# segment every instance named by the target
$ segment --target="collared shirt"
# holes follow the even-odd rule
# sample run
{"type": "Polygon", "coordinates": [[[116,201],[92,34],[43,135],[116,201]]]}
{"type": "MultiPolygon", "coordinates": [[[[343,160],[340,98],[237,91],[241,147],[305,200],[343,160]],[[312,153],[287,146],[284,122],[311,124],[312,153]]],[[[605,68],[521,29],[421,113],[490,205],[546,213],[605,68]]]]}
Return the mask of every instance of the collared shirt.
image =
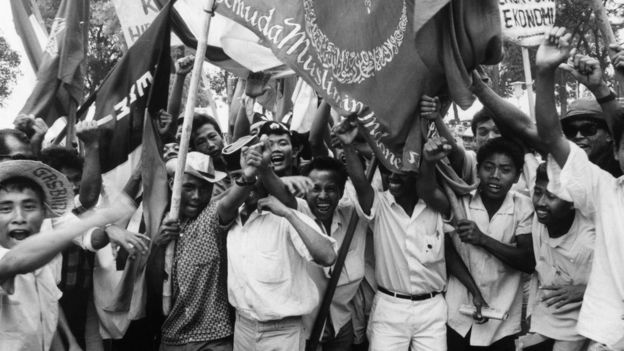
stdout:
{"type": "Polygon", "coordinates": [[[442,215],[427,206],[421,198],[418,201],[410,217],[396,201],[390,191],[380,192],[375,190],[374,201],[369,215],[364,214],[359,204],[356,200],[356,208],[360,216],[372,222],[374,236],[375,270],[375,277],[378,285],[397,293],[413,295],[444,291],[446,283],[446,270],[444,254],[444,237],[442,215]]]}
{"type": "MultiPolygon", "coordinates": [[[[63,293],[57,288],[53,268],[49,264],[37,270],[24,274],[19,274],[0,284],[0,350],[23,351],[48,351],[56,331],[58,320],[58,301],[63,293]]],[[[0,246],[0,259],[11,250],[1,247],[0,246]]]]}
{"type": "Polygon", "coordinates": [[[200,214],[197,218],[183,225],[180,236],[176,243],[172,276],[172,306],[171,311],[163,325],[163,342],[169,344],[185,344],[193,342],[203,342],[223,338],[233,334],[233,317],[227,299],[227,272],[226,239],[227,228],[220,225],[216,201],[212,201],[200,214]]]}
{"type": "MultiPolygon", "coordinates": [[[[277,216],[268,211],[253,211],[243,225],[239,214],[227,236],[228,276],[228,288],[229,300],[239,313],[248,318],[260,321],[268,321],[309,314],[319,302],[318,290],[307,272],[307,265],[313,258],[296,230],[287,219],[277,216]]],[[[318,225],[310,218],[297,211],[296,215],[309,226],[316,230],[317,234],[335,245],[335,240],[324,235],[318,225]]]]}
{"type": "Polygon", "coordinates": [[[596,231],[595,249],[593,263],[578,322],[577,329],[580,334],[595,341],[611,346],[624,341],[624,254],[624,237],[623,233],[624,223],[624,177],[616,178],[589,161],[585,152],[570,141],[570,153],[562,170],[549,155],[548,164],[549,190],[558,196],[574,203],[575,208],[583,213],[583,215],[594,220],[596,231]]]}
{"type": "MultiPolygon", "coordinates": [[[[363,220],[359,220],[351,241],[342,272],[339,279],[330,308],[331,322],[336,333],[347,323],[351,320],[349,304],[357,292],[360,283],[364,276],[364,257],[368,222],[363,220]]],[[[336,240],[338,247],[341,247],[352,215],[355,210],[353,203],[344,197],[336,207],[332,220],[330,237],[336,240]]],[[[321,297],[326,290],[330,272],[334,268],[321,268],[315,265],[308,265],[308,271],[319,289],[321,297]]],[[[311,218],[315,218],[307,202],[302,199],[297,199],[298,210],[311,218]]],[[[316,313],[311,314],[316,318],[316,313]]],[[[321,228],[325,229],[321,223],[321,228]]]]}
{"type": "MultiPolygon", "coordinates": [[[[534,252],[536,261],[536,271],[540,286],[555,285],[586,285],[589,279],[592,262],[595,237],[595,228],[592,220],[585,217],[577,210],[574,220],[568,232],[560,237],[556,238],[550,238],[547,227],[534,218],[532,231],[534,252]]],[[[531,321],[531,330],[552,339],[568,341],[583,340],[584,338],[577,333],[576,328],[582,301],[570,303],[559,309],[548,307],[542,300],[544,291],[536,289],[531,289],[530,304],[534,305],[531,321]]]]}
{"type": "MultiPolygon", "coordinates": [[[[508,266],[484,248],[461,242],[460,238],[455,234],[451,236],[457,250],[479,288],[486,302],[493,308],[509,312],[509,317],[506,321],[491,320],[483,324],[476,324],[471,316],[466,316],[460,313],[459,309],[462,304],[472,304],[472,297],[464,286],[455,277],[451,277],[446,295],[449,315],[448,324],[458,333],[464,336],[471,330],[470,344],[474,346],[488,346],[502,338],[519,332],[521,328],[522,292],[522,272],[508,266]]],[[[490,219],[487,211],[478,192],[474,190],[470,195],[462,198],[462,204],[466,211],[467,219],[474,221],[481,231],[486,235],[504,244],[515,245],[517,235],[531,234],[531,225],[533,213],[533,207],[530,199],[523,195],[512,191],[508,192],[500,208],[490,219]]]]}

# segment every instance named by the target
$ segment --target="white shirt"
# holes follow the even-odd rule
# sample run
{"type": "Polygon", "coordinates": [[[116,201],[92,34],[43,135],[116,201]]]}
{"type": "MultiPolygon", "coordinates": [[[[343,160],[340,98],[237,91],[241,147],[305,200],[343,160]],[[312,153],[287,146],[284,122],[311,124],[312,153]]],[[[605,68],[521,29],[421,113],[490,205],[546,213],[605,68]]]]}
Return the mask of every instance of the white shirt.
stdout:
{"type": "Polygon", "coordinates": [[[549,154],[548,163],[549,190],[563,199],[573,202],[575,207],[586,217],[593,218],[596,229],[596,238],[593,265],[578,321],[577,330],[581,335],[611,347],[619,342],[624,344],[624,177],[616,178],[589,161],[585,152],[570,141],[570,153],[562,170],[549,154]]]}
{"type": "MultiPolygon", "coordinates": [[[[364,276],[365,264],[364,258],[368,221],[359,220],[352,238],[342,271],[330,307],[330,314],[333,327],[336,334],[347,323],[351,320],[351,315],[349,304],[355,295],[364,276]]],[[[336,240],[337,246],[341,248],[352,215],[355,210],[353,203],[344,196],[335,210],[332,221],[330,237],[336,240]]],[[[308,271],[319,289],[320,297],[324,294],[330,277],[329,270],[333,271],[333,266],[329,268],[321,268],[315,265],[308,265],[308,271]]],[[[298,198],[297,202],[299,211],[311,218],[315,217],[306,201],[298,198]]],[[[316,313],[312,313],[312,317],[316,318],[316,313]]]]}
{"type": "Polygon", "coordinates": [[[446,270],[444,254],[444,236],[442,215],[427,206],[422,199],[418,200],[411,216],[408,216],[404,209],[396,202],[393,195],[389,191],[381,192],[375,190],[374,200],[370,215],[365,215],[356,200],[356,208],[360,216],[372,222],[374,236],[375,270],[375,276],[377,284],[391,291],[403,294],[416,295],[434,292],[441,292],[445,289],[446,281],[446,270]]]}
{"type": "MultiPolygon", "coordinates": [[[[459,236],[454,233],[451,237],[457,250],[479,288],[485,300],[490,307],[509,312],[509,318],[505,321],[491,320],[483,324],[476,324],[471,316],[460,314],[459,309],[462,304],[472,305],[472,296],[464,286],[454,277],[450,276],[446,298],[448,305],[448,325],[461,335],[465,336],[471,328],[470,346],[488,346],[499,339],[519,332],[521,328],[522,292],[522,272],[511,267],[501,261],[484,248],[461,242],[459,236]]],[[[486,235],[504,244],[515,245],[517,235],[530,234],[533,212],[533,207],[530,198],[513,191],[508,192],[500,208],[490,219],[478,191],[473,191],[470,196],[465,196],[461,200],[468,219],[474,221],[481,231],[486,235]]]]}
{"type": "MultiPolygon", "coordinates": [[[[62,295],[61,291],[57,288],[52,268],[49,264],[35,271],[25,274],[20,274],[0,284],[0,350],[23,351],[48,351],[56,331],[58,320],[58,301],[62,295]]],[[[0,259],[11,250],[0,246],[0,259]]]]}
{"type": "MultiPolygon", "coordinates": [[[[577,210],[574,220],[568,232],[560,237],[556,238],[550,238],[547,227],[534,218],[532,231],[534,252],[536,261],[536,271],[540,286],[555,285],[570,285],[587,284],[589,278],[592,262],[595,237],[595,228],[592,220],[585,217],[577,210]]],[[[544,292],[536,287],[531,289],[529,304],[534,305],[531,321],[531,331],[535,332],[555,340],[573,341],[585,339],[575,331],[582,302],[569,303],[558,310],[552,306],[548,308],[542,300],[544,292]]]]}
{"type": "MultiPolygon", "coordinates": [[[[267,321],[281,319],[286,317],[307,315],[319,304],[319,292],[307,271],[307,264],[313,260],[311,255],[296,230],[285,218],[279,217],[267,211],[254,211],[243,225],[239,214],[227,237],[228,277],[228,289],[229,301],[238,312],[247,317],[260,321],[267,321]]],[[[310,218],[297,211],[297,216],[311,227],[321,236],[335,245],[335,240],[324,235],[318,225],[310,218]]]]}

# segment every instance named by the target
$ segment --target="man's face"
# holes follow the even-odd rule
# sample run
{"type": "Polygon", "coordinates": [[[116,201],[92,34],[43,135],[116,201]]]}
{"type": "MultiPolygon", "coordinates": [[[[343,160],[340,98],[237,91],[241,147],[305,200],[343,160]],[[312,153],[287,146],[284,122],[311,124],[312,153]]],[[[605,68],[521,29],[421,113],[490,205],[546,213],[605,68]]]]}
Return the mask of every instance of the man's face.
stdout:
{"type": "Polygon", "coordinates": [[[294,152],[290,137],[288,134],[269,134],[268,138],[271,151],[271,161],[273,165],[275,173],[281,176],[290,175],[293,165],[294,152]]]}
{"type": "Polygon", "coordinates": [[[18,139],[11,135],[8,135],[5,140],[6,146],[8,150],[8,153],[0,155],[0,162],[13,159],[33,159],[34,155],[30,146],[18,139]]]}
{"type": "Polygon", "coordinates": [[[222,138],[212,124],[206,123],[199,128],[193,136],[193,144],[196,151],[197,151],[215,158],[221,155],[221,151],[224,146],[222,138]]]}
{"type": "Polygon", "coordinates": [[[396,198],[401,196],[410,195],[415,195],[416,191],[416,183],[418,180],[417,175],[414,173],[400,174],[402,173],[390,173],[387,177],[388,191],[396,198]]]}
{"type": "Polygon", "coordinates": [[[180,213],[181,217],[185,218],[194,219],[203,211],[210,201],[212,194],[213,184],[206,181],[185,173],[183,177],[180,208],[181,208],[180,213]]]}
{"type": "Polygon", "coordinates": [[[59,171],[64,174],[68,179],[71,182],[74,195],[78,195],[80,192],[80,187],[82,175],[82,173],[80,170],[72,168],[62,167],[59,171]]]}
{"type": "Polygon", "coordinates": [[[499,131],[493,120],[489,119],[489,120],[483,122],[477,125],[476,130],[475,141],[475,145],[476,151],[489,140],[501,136],[499,131]]]}
{"type": "Polygon", "coordinates": [[[344,189],[338,184],[337,179],[338,177],[334,171],[322,170],[313,169],[308,176],[314,185],[306,194],[306,200],[313,214],[321,221],[330,220],[333,218],[333,214],[343,194],[344,189]]]}
{"type": "Polygon", "coordinates": [[[595,121],[590,118],[584,119],[577,119],[569,121],[563,119],[562,128],[566,137],[585,151],[590,160],[594,160],[605,152],[610,146],[612,140],[610,134],[595,121]]]}
{"type": "Polygon", "coordinates": [[[0,246],[10,249],[20,241],[30,236],[39,232],[42,223],[45,217],[45,209],[43,205],[42,200],[36,192],[30,189],[25,189],[21,191],[15,190],[0,190],[0,246]]]}
{"type": "Polygon", "coordinates": [[[539,222],[545,225],[559,223],[569,215],[571,211],[575,211],[572,203],[563,200],[551,193],[547,189],[548,181],[544,180],[540,180],[535,183],[533,198],[532,198],[536,216],[539,222]]]}
{"type": "Polygon", "coordinates": [[[163,146],[163,158],[165,163],[170,160],[174,158],[177,158],[179,151],[179,144],[177,143],[168,143],[163,146]]]}
{"type": "Polygon", "coordinates": [[[479,188],[480,188],[482,196],[491,199],[503,199],[506,195],[512,186],[519,178],[519,174],[512,160],[508,155],[499,153],[494,153],[483,161],[478,167],[478,176],[480,180],[479,188]]]}

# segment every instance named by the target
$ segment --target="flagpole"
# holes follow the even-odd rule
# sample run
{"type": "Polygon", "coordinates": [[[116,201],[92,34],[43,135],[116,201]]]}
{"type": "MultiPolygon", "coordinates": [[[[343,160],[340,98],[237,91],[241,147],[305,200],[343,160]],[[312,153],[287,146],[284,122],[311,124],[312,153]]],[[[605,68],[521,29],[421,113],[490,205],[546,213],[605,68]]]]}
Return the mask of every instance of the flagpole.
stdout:
{"type": "Polygon", "coordinates": [[[528,49],[525,47],[521,47],[523,61],[523,65],[526,87],[527,94],[529,105],[529,113],[532,119],[535,120],[535,104],[533,92],[533,82],[530,65],[530,61],[528,49]]]}
{"type": "Polygon", "coordinates": [[[65,146],[68,148],[73,148],[73,142],[75,139],[75,132],[76,118],[77,104],[71,96],[69,99],[68,112],[66,130],[66,137],[65,146]]]}
{"type": "MultiPolygon", "coordinates": [[[[179,215],[183,175],[185,167],[192,127],[192,123],[200,79],[207,46],[207,40],[211,19],[214,13],[214,0],[208,0],[205,7],[201,33],[198,41],[185,109],[182,131],[177,162],[172,190],[171,205],[168,217],[171,220],[179,220],[179,215]]],[[[169,274],[169,278],[165,280],[163,288],[163,311],[167,316],[171,307],[171,274],[169,274]]],[[[175,246],[175,241],[171,241],[166,249],[165,258],[165,269],[171,271],[175,246]]]]}
{"type": "MultiPolygon", "coordinates": [[[[602,0],[588,0],[593,10],[599,26],[603,38],[603,42],[606,47],[608,47],[612,44],[617,44],[617,39],[614,33],[605,10],[602,0]]],[[[622,85],[624,85],[624,75],[617,70],[615,70],[615,77],[618,82],[622,85]]],[[[609,55],[612,60],[615,54],[614,50],[609,50],[609,55]]]]}

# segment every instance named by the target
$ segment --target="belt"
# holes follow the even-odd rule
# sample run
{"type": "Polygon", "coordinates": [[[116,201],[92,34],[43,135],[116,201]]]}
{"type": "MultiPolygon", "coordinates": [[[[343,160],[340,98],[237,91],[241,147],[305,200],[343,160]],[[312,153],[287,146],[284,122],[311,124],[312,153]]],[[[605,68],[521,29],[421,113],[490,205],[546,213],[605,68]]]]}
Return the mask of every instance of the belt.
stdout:
{"type": "Polygon", "coordinates": [[[418,295],[409,295],[401,294],[388,290],[381,286],[378,286],[378,291],[379,291],[383,293],[394,297],[397,298],[405,299],[413,301],[419,301],[424,300],[435,297],[436,295],[440,294],[440,292],[434,291],[434,292],[418,295]]]}

